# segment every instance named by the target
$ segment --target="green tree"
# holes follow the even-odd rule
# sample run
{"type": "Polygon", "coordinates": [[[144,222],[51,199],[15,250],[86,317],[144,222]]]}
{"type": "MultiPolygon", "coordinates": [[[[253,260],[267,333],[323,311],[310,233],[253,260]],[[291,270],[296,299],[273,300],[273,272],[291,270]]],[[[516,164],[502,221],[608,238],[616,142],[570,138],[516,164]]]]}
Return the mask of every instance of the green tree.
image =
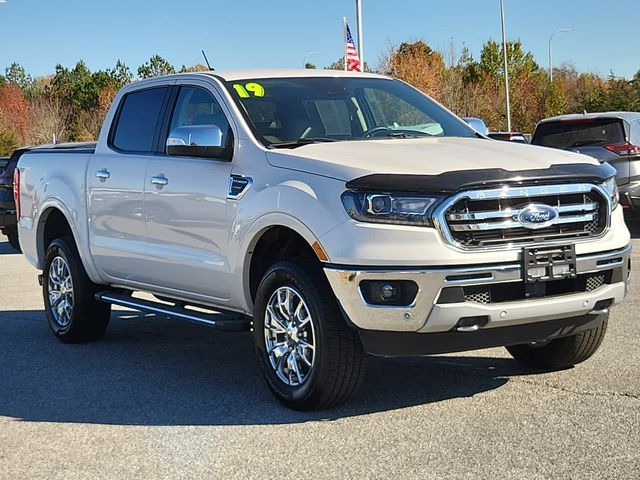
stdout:
{"type": "MultiPolygon", "coordinates": [[[[501,45],[493,40],[489,40],[484,45],[480,55],[480,59],[476,67],[478,70],[477,74],[487,74],[496,77],[502,77],[504,72],[503,50],[501,45]]],[[[520,40],[507,42],[507,56],[509,72],[509,76],[518,74],[522,72],[532,73],[539,70],[539,65],[536,63],[532,53],[524,50],[520,40]]]]}
{"type": "Polygon", "coordinates": [[[33,98],[37,96],[41,93],[37,87],[37,85],[33,78],[27,73],[23,66],[17,63],[13,63],[5,69],[4,82],[0,82],[3,83],[15,84],[19,87],[24,95],[28,98],[33,98]]]}
{"type": "Polygon", "coordinates": [[[120,89],[123,86],[133,81],[133,75],[131,71],[127,65],[123,62],[118,59],[114,67],[108,71],[110,77],[111,77],[113,85],[116,89],[120,89]]]}
{"type": "Polygon", "coordinates": [[[140,66],[137,71],[139,78],[143,79],[160,76],[176,73],[175,68],[164,58],[156,54],[151,57],[149,61],[140,66]]]}

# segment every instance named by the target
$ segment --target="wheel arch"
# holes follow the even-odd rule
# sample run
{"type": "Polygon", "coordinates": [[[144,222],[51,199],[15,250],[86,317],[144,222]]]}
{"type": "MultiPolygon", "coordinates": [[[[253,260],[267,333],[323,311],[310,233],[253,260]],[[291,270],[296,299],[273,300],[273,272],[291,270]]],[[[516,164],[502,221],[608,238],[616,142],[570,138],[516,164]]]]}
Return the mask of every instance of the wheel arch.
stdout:
{"type": "Polygon", "coordinates": [[[273,263],[282,260],[302,257],[321,265],[321,261],[313,246],[318,242],[315,237],[306,226],[293,225],[289,222],[281,222],[264,226],[256,231],[245,250],[243,280],[244,288],[247,304],[252,307],[260,280],[264,274],[273,263]]]}
{"type": "Polygon", "coordinates": [[[87,252],[75,225],[71,220],[72,217],[66,209],[60,205],[56,204],[50,204],[44,208],[38,219],[36,231],[36,248],[38,264],[42,269],[46,254],[47,248],[54,239],[66,236],[71,237],[78,251],[82,263],[85,270],[92,281],[97,283],[99,277],[90,258],[87,257],[87,252]]]}

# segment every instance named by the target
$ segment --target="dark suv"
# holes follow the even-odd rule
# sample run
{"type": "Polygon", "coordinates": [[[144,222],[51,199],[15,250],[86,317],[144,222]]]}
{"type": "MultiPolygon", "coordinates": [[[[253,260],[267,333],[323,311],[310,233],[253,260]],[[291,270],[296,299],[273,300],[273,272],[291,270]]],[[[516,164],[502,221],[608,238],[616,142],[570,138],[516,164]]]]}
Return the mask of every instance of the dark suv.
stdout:
{"type": "Polygon", "coordinates": [[[13,192],[13,174],[19,159],[28,149],[19,149],[14,151],[5,167],[0,174],[0,229],[4,235],[8,237],[9,242],[15,249],[20,250],[16,223],[16,209],[13,192]]]}
{"type": "Polygon", "coordinates": [[[620,193],[620,204],[640,211],[640,112],[607,112],[605,113],[577,114],[555,117],[543,120],[536,126],[531,143],[536,145],[563,149],[592,156],[602,162],[607,162],[616,168],[617,172],[616,178],[620,193]]]}

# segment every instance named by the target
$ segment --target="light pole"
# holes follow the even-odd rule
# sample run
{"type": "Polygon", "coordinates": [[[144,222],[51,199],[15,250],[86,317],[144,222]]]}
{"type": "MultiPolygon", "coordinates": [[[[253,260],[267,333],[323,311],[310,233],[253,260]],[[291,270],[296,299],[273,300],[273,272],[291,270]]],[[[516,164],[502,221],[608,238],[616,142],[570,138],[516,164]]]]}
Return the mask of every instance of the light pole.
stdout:
{"type": "Polygon", "coordinates": [[[307,62],[307,58],[311,56],[312,55],[320,53],[319,51],[310,51],[312,52],[308,52],[304,55],[303,64],[303,68],[306,68],[307,62]]]}
{"type": "Polygon", "coordinates": [[[504,75],[505,98],[505,102],[507,125],[507,131],[511,133],[511,118],[510,107],[509,84],[508,62],[507,51],[507,46],[506,31],[504,9],[504,1],[500,0],[501,16],[502,37],[503,51],[504,75]]]}
{"type": "Polygon", "coordinates": [[[358,53],[362,68],[362,71],[364,71],[364,64],[365,66],[364,57],[364,48],[362,22],[362,4],[361,0],[356,0],[357,27],[358,43],[358,53]]]}
{"type": "Polygon", "coordinates": [[[550,83],[553,83],[553,73],[552,52],[552,41],[554,37],[557,33],[568,32],[574,31],[574,29],[572,28],[562,28],[556,30],[550,35],[549,40],[549,71],[550,83]]]}

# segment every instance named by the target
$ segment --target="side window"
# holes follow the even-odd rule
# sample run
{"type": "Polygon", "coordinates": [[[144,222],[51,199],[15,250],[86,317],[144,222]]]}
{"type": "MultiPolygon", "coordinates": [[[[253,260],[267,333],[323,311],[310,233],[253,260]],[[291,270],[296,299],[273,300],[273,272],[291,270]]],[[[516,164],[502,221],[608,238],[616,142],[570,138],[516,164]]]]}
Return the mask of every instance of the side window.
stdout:
{"type": "Polygon", "coordinates": [[[155,134],[160,114],[168,87],[159,87],[133,92],[126,95],[123,99],[112,140],[113,146],[122,150],[140,153],[148,153],[153,151],[155,134]]]}
{"type": "Polygon", "coordinates": [[[210,92],[203,88],[197,87],[182,87],[179,93],[171,120],[169,132],[177,127],[199,125],[215,125],[219,127],[223,135],[223,144],[226,144],[229,130],[229,124],[226,117],[219,104],[210,92]]]}

